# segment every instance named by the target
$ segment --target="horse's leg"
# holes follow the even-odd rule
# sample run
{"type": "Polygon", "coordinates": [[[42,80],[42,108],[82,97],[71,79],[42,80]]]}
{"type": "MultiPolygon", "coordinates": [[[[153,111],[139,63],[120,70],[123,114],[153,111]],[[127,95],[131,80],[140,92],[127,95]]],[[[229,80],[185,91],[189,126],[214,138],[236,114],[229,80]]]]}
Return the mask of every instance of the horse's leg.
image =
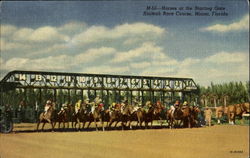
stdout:
{"type": "Polygon", "coordinates": [[[129,126],[131,130],[132,128],[131,122],[132,122],[129,118],[129,126]]]}
{"type": "Polygon", "coordinates": [[[52,131],[53,132],[54,132],[54,128],[53,121],[51,121],[52,131]]]}
{"type": "Polygon", "coordinates": [[[109,123],[108,119],[107,122],[106,127],[108,127],[109,123]]]}
{"type": "Polygon", "coordinates": [[[141,119],[137,114],[137,125],[141,126],[139,127],[142,128],[142,126],[141,119]]]}
{"type": "Polygon", "coordinates": [[[84,129],[86,123],[85,119],[82,123],[83,123],[82,129],[84,129]]]}
{"type": "Polygon", "coordinates": [[[43,132],[44,128],[46,122],[44,122],[42,126],[42,130],[43,132]]]}
{"type": "Polygon", "coordinates": [[[60,129],[61,120],[60,122],[59,120],[58,125],[58,129],[60,129]]]}
{"type": "Polygon", "coordinates": [[[123,131],[124,129],[124,125],[125,127],[124,122],[124,121],[121,122],[122,128],[123,131]]]}
{"type": "Polygon", "coordinates": [[[115,124],[114,128],[119,128],[117,126],[120,121],[118,119],[115,124]]]}
{"type": "Polygon", "coordinates": [[[189,116],[187,120],[188,122],[188,128],[191,128],[191,118],[189,116]]]}
{"type": "Polygon", "coordinates": [[[94,122],[96,127],[96,131],[98,131],[98,126],[97,125],[96,118],[94,118],[94,122]]]}
{"type": "Polygon", "coordinates": [[[88,129],[89,127],[92,122],[90,119],[89,122],[87,126],[88,129]]]}
{"type": "Polygon", "coordinates": [[[104,124],[103,120],[101,119],[100,118],[100,122],[102,126],[102,130],[105,131],[104,124]]]}
{"type": "Polygon", "coordinates": [[[63,122],[63,129],[65,129],[65,119],[63,122]]]}
{"type": "Polygon", "coordinates": [[[108,128],[110,131],[111,127],[111,126],[114,121],[112,118],[111,118],[108,124],[108,128]]]}
{"type": "Polygon", "coordinates": [[[37,124],[37,128],[36,131],[37,129],[37,133],[39,128],[40,122],[40,120],[38,120],[37,124]]]}

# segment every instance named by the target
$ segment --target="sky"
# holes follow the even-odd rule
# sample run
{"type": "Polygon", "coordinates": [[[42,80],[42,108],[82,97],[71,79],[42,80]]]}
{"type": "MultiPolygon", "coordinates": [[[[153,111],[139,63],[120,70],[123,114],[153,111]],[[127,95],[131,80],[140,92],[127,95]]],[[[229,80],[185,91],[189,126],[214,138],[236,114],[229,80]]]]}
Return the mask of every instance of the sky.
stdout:
{"type": "Polygon", "coordinates": [[[18,70],[88,73],[132,75],[145,76],[153,76],[193,78],[196,83],[205,86],[210,85],[211,82],[220,84],[232,81],[240,81],[245,82],[249,80],[249,6],[247,0],[214,1],[210,0],[204,1],[141,1],[136,1],[28,1],[24,2],[10,1],[1,2],[1,31],[0,78],[4,77],[9,71],[18,70]],[[184,16],[176,15],[177,11],[184,13],[190,12],[193,16],[184,16]],[[161,12],[161,16],[153,15],[143,15],[145,11],[149,13],[154,12],[161,12]],[[194,16],[197,11],[204,13],[208,13],[210,16],[194,16]],[[173,16],[162,16],[163,11],[174,12],[173,16]],[[212,12],[227,14],[226,16],[212,16],[212,12]],[[177,10],[166,10],[166,8],[177,8],[177,10]],[[215,8],[224,8],[224,10],[215,10],[215,8]],[[186,6],[193,10],[187,10],[186,6]],[[212,7],[212,11],[206,10],[212,7]],[[152,10],[156,6],[157,10],[152,10]],[[184,10],[179,9],[184,6],[184,10]],[[151,9],[147,10],[148,5],[151,9]]]}

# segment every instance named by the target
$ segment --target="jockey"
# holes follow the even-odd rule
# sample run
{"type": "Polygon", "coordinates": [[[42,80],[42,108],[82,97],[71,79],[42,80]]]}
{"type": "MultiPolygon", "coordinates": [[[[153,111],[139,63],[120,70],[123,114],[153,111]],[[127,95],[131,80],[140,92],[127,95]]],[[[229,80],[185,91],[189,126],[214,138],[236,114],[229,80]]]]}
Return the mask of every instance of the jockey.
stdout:
{"type": "Polygon", "coordinates": [[[139,99],[137,98],[136,97],[133,101],[133,104],[131,105],[136,106],[142,106],[142,104],[141,104],[139,99]]]}
{"type": "Polygon", "coordinates": [[[76,115],[79,111],[81,107],[82,101],[83,100],[78,100],[78,101],[75,105],[75,113],[76,115]]]}
{"type": "Polygon", "coordinates": [[[93,100],[95,101],[91,103],[92,107],[91,105],[91,113],[93,114],[95,110],[95,108],[99,106],[99,105],[102,101],[100,97],[99,96],[98,94],[97,97],[93,100]]]}
{"type": "Polygon", "coordinates": [[[47,100],[47,101],[44,108],[44,116],[46,114],[48,110],[52,105],[52,101],[51,100],[47,100]]]}
{"type": "Polygon", "coordinates": [[[91,103],[89,103],[89,98],[87,98],[82,102],[87,105],[91,103]]]}
{"type": "Polygon", "coordinates": [[[151,102],[152,101],[147,101],[144,107],[145,111],[148,112],[148,110],[152,107],[151,102]]]}
{"type": "Polygon", "coordinates": [[[94,100],[95,104],[98,105],[102,102],[102,100],[99,96],[98,94],[97,96],[94,100]]]}
{"type": "Polygon", "coordinates": [[[84,105],[86,109],[86,113],[89,113],[91,110],[91,103],[89,102],[89,98],[86,98],[83,102],[83,107],[84,105]]]}
{"type": "Polygon", "coordinates": [[[156,104],[158,108],[162,108],[163,105],[162,105],[160,101],[156,101],[158,102],[156,104]]]}
{"type": "Polygon", "coordinates": [[[116,103],[114,101],[109,107],[110,111],[114,111],[116,108],[116,103]]]}
{"type": "Polygon", "coordinates": [[[101,110],[102,112],[104,109],[104,104],[102,103],[101,102],[98,106],[101,110]]]}
{"type": "Polygon", "coordinates": [[[66,103],[62,104],[61,109],[58,114],[58,115],[64,112],[68,107],[68,102],[64,102],[66,103]]]}
{"type": "Polygon", "coordinates": [[[172,109],[172,114],[174,114],[175,109],[179,107],[180,105],[180,101],[178,100],[176,100],[175,104],[170,107],[171,111],[172,109]]]}

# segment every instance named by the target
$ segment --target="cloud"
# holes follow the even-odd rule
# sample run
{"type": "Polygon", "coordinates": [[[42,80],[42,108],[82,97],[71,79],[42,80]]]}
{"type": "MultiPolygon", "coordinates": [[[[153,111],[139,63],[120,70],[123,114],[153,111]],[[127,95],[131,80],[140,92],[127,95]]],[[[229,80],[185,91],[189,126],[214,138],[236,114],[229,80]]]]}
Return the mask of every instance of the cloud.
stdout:
{"type": "Polygon", "coordinates": [[[149,62],[142,62],[138,63],[132,63],[130,64],[131,68],[135,68],[140,69],[145,68],[151,66],[151,63],[149,62]]]}
{"type": "Polygon", "coordinates": [[[86,28],[87,30],[88,25],[87,24],[83,22],[72,21],[70,22],[69,22],[63,25],[58,28],[58,32],[63,33],[61,34],[65,34],[69,36],[73,36],[73,35],[83,32],[86,28]]]}
{"type": "Polygon", "coordinates": [[[232,53],[224,52],[220,52],[218,53],[213,55],[208,57],[208,58],[205,59],[206,62],[210,62],[219,64],[228,63],[237,63],[244,62],[244,61],[249,58],[247,58],[247,54],[245,53],[236,52],[232,53]]]}
{"type": "Polygon", "coordinates": [[[80,54],[75,57],[75,61],[80,62],[78,63],[85,62],[90,62],[96,60],[98,58],[112,54],[113,54],[117,51],[113,48],[107,47],[103,47],[99,48],[96,48],[90,49],[85,52],[80,54]]]}
{"type": "Polygon", "coordinates": [[[112,61],[115,63],[131,61],[139,58],[146,59],[144,58],[148,57],[158,58],[158,53],[159,55],[162,50],[162,48],[155,45],[157,44],[150,42],[144,42],[140,47],[133,49],[130,50],[125,52],[120,52],[115,55],[112,61]]]}
{"type": "Polygon", "coordinates": [[[1,25],[0,29],[1,31],[1,36],[4,37],[8,37],[12,35],[14,31],[15,32],[17,29],[15,26],[11,25],[1,25]]]}
{"type": "Polygon", "coordinates": [[[57,40],[60,41],[67,41],[70,39],[66,36],[58,33],[58,30],[57,32],[56,28],[48,26],[44,26],[46,27],[42,27],[37,29],[33,31],[29,37],[29,40],[39,42],[48,42],[57,40]]]}
{"type": "Polygon", "coordinates": [[[30,49],[31,47],[30,45],[26,44],[21,44],[17,42],[8,42],[3,39],[0,40],[1,44],[1,52],[3,52],[11,50],[21,50],[19,49],[23,50],[26,49],[30,49]]]}
{"type": "Polygon", "coordinates": [[[82,70],[83,72],[92,73],[108,74],[124,74],[126,72],[128,73],[130,70],[131,69],[127,66],[110,66],[105,65],[101,66],[95,66],[86,68],[82,70]]]}
{"type": "Polygon", "coordinates": [[[249,15],[245,15],[241,20],[230,24],[217,24],[203,28],[202,27],[201,31],[209,31],[216,32],[220,32],[224,33],[222,32],[238,31],[245,30],[249,30],[249,15]]]}
{"type": "MultiPolygon", "coordinates": [[[[92,26],[87,29],[78,35],[77,35],[73,38],[73,42],[77,44],[86,44],[90,43],[103,41],[105,42],[117,39],[127,39],[135,37],[138,39],[142,39],[155,37],[162,36],[166,31],[165,29],[151,24],[141,23],[136,23],[130,24],[126,23],[126,24],[119,25],[113,28],[109,28],[104,26],[92,26]]],[[[130,44],[129,39],[126,43],[125,41],[126,44],[130,44]]]]}
{"type": "Polygon", "coordinates": [[[37,28],[38,29],[26,28],[18,28],[14,26],[10,25],[3,25],[1,31],[4,32],[4,31],[6,32],[2,35],[6,38],[8,38],[13,41],[17,41],[22,43],[29,42],[45,43],[54,42],[52,43],[58,42],[62,42],[69,41],[70,39],[69,37],[65,35],[58,32],[57,28],[49,26],[45,26],[37,28]]]}

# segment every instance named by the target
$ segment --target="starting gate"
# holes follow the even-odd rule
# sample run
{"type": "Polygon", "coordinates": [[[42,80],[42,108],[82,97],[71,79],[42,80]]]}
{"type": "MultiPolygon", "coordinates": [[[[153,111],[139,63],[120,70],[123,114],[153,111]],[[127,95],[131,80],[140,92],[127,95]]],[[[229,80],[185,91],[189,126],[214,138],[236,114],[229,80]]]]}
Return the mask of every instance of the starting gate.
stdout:
{"type": "MultiPolygon", "coordinates": [[[[66,101],[73,103],[78,99],[85,99],[86,96],[92,101],[98,94],[102,99],[106,105],[112,102],[119,102],[124,98],[128,98],[130,104],[135,97],[142,102],[142,104],[148,100],[155,102],[159,100],[165,103],[169,103],[178,98],[178,99],[182,100],[186,99],[193,94],[196,94],[198,87],[192,78],[161,77],[151,76],[139,76],[117,75],[99,74],[52,72],[32,71],[11,71],[0,81],[1,89],[1,105],[6,104],[14,104],[14,100],[16,100],[15,104],[19,104],[21,100],[27,104],[32,105],[30,111],[32,112],[39,107],[44,105],[46,99],[51,99],[58,104],[60,104],[66,101]],[[33,100],[28,97],[31,93],[34,95],[33,100]],[[45,93],[49,95],[44,95],[45,93]]],[[[19,105],[12,105],[17,107],[19,105]]]]}

